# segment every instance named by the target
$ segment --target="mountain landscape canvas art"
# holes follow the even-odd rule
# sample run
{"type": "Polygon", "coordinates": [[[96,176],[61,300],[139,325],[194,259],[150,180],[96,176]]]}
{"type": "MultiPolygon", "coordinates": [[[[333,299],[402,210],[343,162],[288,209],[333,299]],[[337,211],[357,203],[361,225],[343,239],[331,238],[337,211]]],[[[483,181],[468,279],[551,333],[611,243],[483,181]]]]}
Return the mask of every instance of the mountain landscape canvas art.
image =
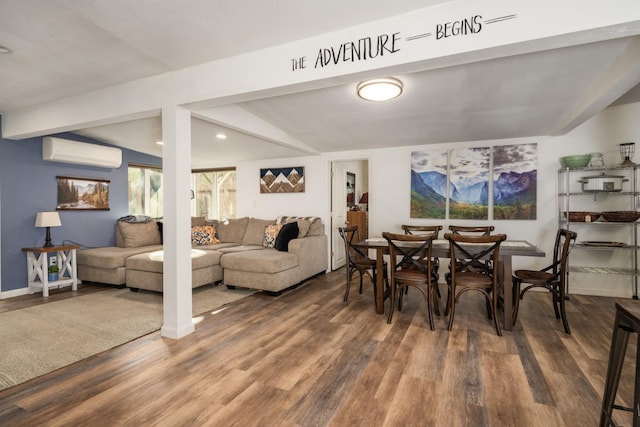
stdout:
{"type": "Polygon", "coordinates": [[[271,168],[260,169],[260,193],[292,193],[305,192],[304,167],[299,167],[271,168]]]}
{"type": "Polygon", "coordinates": [[[447,169],[448,155],[447,150],[434,150],[430,151],[411,152],[411,199],[410,218],[431,218],[444,219],[446,214],[447,169]]]}
{"type": "Polygon", "coordinates": [[[488,219],[489,181],[490,153],[490,147],[472,147],[451,150],[449,168],[450,173],[449,192],[449,219],[488,219]]]}
{"type": "Polygon", "coordinates": [[[536,219],[537,213],[537,144],[520,144],[516,145],[495,146],[493,152],[493,219],[536,219]]]}

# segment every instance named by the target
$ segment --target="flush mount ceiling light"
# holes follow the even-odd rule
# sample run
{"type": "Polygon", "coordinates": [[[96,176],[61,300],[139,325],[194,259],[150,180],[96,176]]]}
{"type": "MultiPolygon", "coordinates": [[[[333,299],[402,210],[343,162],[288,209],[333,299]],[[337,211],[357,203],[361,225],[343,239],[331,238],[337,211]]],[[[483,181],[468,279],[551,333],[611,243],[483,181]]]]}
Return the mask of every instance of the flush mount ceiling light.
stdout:
{"type": "Polygon", "coordinates": [[[8,54],[12,53],[12,50],[10,48],[0,45],[0,54],[8,54]]]}
{"type": "Polygon", "coordinates": [[[222,140],[227,139],[227,135],[223,133],[217,133],[216,136],[217,139],[221,139],[222,140]]]}
{"type": "Polygon", "coordinates": [[[400,95],[403,89],[403,83],[397,79],[388,77],[386,78],[381,78],[369,80],[361,82],[357,85],[357,92],[358,96],[366,100],[375,101],[384,101],[392,99],[400,95]]]}

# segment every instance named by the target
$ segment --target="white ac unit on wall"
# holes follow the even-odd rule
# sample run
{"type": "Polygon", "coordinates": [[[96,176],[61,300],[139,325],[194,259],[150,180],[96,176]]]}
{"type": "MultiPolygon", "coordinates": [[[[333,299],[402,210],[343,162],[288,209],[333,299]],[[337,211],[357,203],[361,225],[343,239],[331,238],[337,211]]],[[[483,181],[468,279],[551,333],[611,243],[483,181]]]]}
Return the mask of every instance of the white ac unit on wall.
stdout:
{"type": "Polygon", "coordinates": [[[116,148],[80,142],[54,137],[43,137],[43,160],[109,168],[119,168],[122,163],[122,151],[116,148]]]}

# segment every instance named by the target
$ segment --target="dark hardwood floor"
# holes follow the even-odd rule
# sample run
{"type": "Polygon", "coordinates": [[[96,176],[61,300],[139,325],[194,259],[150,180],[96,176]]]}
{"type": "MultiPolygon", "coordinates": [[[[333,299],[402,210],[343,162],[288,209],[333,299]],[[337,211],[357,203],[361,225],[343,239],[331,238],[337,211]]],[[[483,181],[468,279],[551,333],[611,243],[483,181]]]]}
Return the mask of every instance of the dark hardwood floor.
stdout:
{"type": "MultiPolygon", "coordinates": [[[[54,372],[0,392],[0,426],[143,425],[290,426],[597,426],[613,322],[615,299],[572,295],[567,309],[573,335],[565,335],[561,322],[555,319],[548,294],[530,292],[523,301],[517,327],[498,338],[479,295],[466,295],[458,306],[453,332],[446,331],[445,317],[436,319],[436,332],[429,329],[422,298],[415,290],[409,293],[402,312],[396,312],[392,325],[386,324],[386,316],[376,315],[370,285],[361,296],[353,288],[348,305],[342,302],[345,274],[342,270],[313,279],[301,287],[278,297],[256,294],[234,303],[224,310],[202,316],[194,333],[176,342],[154,333],[54,372]]],[[[633,396],[636,337],[631,339],[617,401],[628,406],[633,396]]],[[[14,309],[43,301],[36,294],[13,303],[14,309]]],[[[616,411],[616,421],[630,426],[630,414],[616,411]]],[[[86,286],[78,294],[101,290],[86,286]]],[[[1,312],[12,303],[0,302],[1,312]]],[[[65,297],[61,291],[48,300],[65,297]]]]}

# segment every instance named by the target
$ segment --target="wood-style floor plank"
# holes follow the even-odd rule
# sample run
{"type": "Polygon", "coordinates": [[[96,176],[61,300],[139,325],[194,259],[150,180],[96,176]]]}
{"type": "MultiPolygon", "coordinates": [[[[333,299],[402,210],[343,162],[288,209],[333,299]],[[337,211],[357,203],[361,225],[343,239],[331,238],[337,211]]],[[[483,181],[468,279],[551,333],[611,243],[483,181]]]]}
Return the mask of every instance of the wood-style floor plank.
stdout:
{"type": "MultiPolygon", "coordinates": [[[[527,293],[515,328],[498,338],[481,296],[468,294],[458,302],[453,330],[448,332],[446,317],[436,318],[436,331],[429,329],[424,300],[415,289],[409,292],[401,312],[395,312],[392,325],[375,313],[371,285],[367,279],[363,295],[352,289],[348,304],[342,301],[345,278],[343,270],[315,278],[278,298],[258,293],[201,317],[194,333],[177,341],[164,338],[156,332],[15,387],[0,391],[0,425],[146,425],[339,426],[356,425],[379,426],[578,426],[597,425],[606,371],[616,299],[572,295],[567,308],[572,335],[564,334],[561,322],[555,319],[548,294],[527,293]]],[[[83,286],[77,293],[61,290],[44,299],[38,294],[0,302],[0,312],[101,291],[99,287],[83,286]]],[[[626,356],[617,402],[628,405],[633,396],[636,337],[632,337],[626,356]]],[[[619,423],[630,425],[630,415],[616,411],[615,418],[619,423]]]]}

